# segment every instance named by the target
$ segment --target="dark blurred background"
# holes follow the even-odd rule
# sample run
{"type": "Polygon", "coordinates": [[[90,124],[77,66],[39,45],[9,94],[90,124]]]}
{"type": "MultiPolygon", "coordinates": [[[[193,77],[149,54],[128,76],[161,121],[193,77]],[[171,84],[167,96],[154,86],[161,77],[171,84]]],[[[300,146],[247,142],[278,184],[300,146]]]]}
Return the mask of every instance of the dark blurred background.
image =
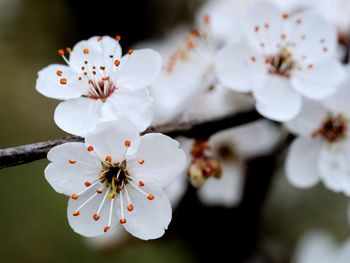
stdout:
{"type": "MultiPolygon", "coordinates": [[[[0,262],[97,262],[184,262],[215,262],[223,259],[227,262],[287,262],[300,235],[309,228],[321,228],[331,232],[341,241],[350,234],[346,214],[347,201],[344,197],[327,191],[321,186],[308,190],[298,190],[288,185],[281,170],[283,154],[266,156],[250,162],[247,169],[247,185],[242,205],[235,209],[203,208],[197,200],[193,189],[189,189],[174,215],[174,219],[167,234],[157,241],[143,242],[130,237],[121,245],[113,245],[107,249],[97,249],[71,230],[66,219],[67,198],[56,193],[45,180],[43,171],[48,162],[44,160],[21,166],[0,170],[0,262]]],[[[190,22],[195,8],[200,4],[200,0],[87,1],[43,0],[0,0],[0,147],[3,148],[45,140],[65,135],[53,123],[53,114],[57,101],[47,99],[34,90],[37,71],[49,64],[62,62],[56,51],[67,46],[72,46],[78,41],[94,35],[122,35],[121,43],[125,50],[138,41],[166,34],[174,26],[183,22],[190,22]]]]}

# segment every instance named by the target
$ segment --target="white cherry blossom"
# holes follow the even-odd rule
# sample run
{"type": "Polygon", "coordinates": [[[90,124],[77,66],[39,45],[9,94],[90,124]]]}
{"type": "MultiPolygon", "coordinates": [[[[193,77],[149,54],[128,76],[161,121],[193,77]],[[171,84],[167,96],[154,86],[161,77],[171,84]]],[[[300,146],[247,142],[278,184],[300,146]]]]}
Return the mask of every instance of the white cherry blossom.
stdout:
{"type": "MultiPolygon", "coordinates": [[[[276,144],[280,138],[280,132],[275,126],[267,121],[263,120],[219,132],[211,137],[208,142],[208,148],[204,150],[211,152],[204,156],[198,156],[193,152],[194,142],[193,140],[183,138],[179,140],[183,148],[188,155],[189,165],[201,162],[197,162],[200,158],[208,160],[211,157],[219,161],[221,170],[217,175],[210,174],[205,180],[198,190],[198,197],[205,205],[218,205],[228,207],[233,207],[240,203],[243,192],[243,188],[245,168],[246,161],[251,158],[268,153],[276,144]],[[255,136],[258,132],[259,136],[255,136]]],[[[204,169],[213,168],[210,161],[204,169]]],[[[191,178],[191,171],[189,170],[189,175],[191,178]]]]}
{"type": "Polygon", "coordinates": [[[86,135],[85,143],[72,142],[55,147],[48,153],[48,158],[51,162],[45,170],[46,179],[57,192],[70,196],[68,207],[68,222],[75,232],[88,237],[98,236],[121,225],[132,235],[145,240],[157,238],[163,235],[171,219],[171,206],[168,198],[162,189],[174,181],[183,169],[186,161],[184,152],[178,148],[178,142],[164,135],[156,133],[139,136],[138,129],[127,119],[122,118],[112,122],[103,122],[99,123],[96,130],[86,135]]]}
{"type": "Polygon", "coordinates": [[[323,99],[334,93],[337,87],[345,79],[345,73],[341,63],[336,59],[337,41],[337,34],[334,26],[317,13],[304,11],[294,14],[290,14],[283,12],[277,7],[270,3],[261,2],[253,5],[247,13],[244,25],[244,39],[239,43],[232,43],[223,48],[217,56],[215,64],[218,77],[222,85],[236,91],[245,92],[252,92],[256,101],[256,109],[264,116],[275,121],[287,121],[295,117],[300,111],[302,104],[302,97],[317,100],[323,99]]]}
{"type": "Polygon", "coordinates": [[[305,101],[303,108],[298,116],[286,124],[289,129],[298,136],[292,144],[289,150],[286,161],[286,173],[289,180],[294,186],[305,188],[310,187],[321,181],[330,189],[336,192],[342,192],[350,196],[350,141],[349,132],[350,110],[349,106],[350,92],[348,83],[344,83],[340,88],[338,92],[322,103],[318,103],[313,101],[305,101]]]}
{"type": "Polygon", "coordinates": [[[57,125],[66,132],[82,136],[94,129],[99,120],[112,120],[120,116],[127,116],[141,132],[151,124],[153,114],[152,99],[147,88],[159,74],[161,66],[161,59],[158,53],[150,49],[130,50],[123,57],[118,35],[115,40],[108,36],[94,37],[77,43],[72,50],[66,50],[70,54],[69,61],[65,56],[63,49],[58,51],[68,65],[53,64],[45,68],[38,73],[36,88],[41,94],[54,99],[65,100],[56,107],[54,118],[57,125]]]}

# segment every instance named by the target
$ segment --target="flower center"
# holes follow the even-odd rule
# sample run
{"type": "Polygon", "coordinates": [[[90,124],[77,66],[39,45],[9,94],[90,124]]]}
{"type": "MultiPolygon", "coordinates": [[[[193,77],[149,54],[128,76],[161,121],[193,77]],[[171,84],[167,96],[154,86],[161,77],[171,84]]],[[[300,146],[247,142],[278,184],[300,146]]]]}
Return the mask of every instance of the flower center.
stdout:
{"type": "Polygon", "coordinates": [[[113,164],[109,162],[101,162],[102,170],[100,177],[99,177],[101,184],[106,184],[106,187],[110,188],[111,192],[111,195],[119,194],[123,189],[131,180],[133,179],[129,178],[127,168],[126,162],[125,160],[122,162],[113,164]]]}
{"type": "Polygon", "coordinates": [[[336,115],[329,115],[324,121],[321,125],[319,129],[318,129],[312,133],[312,137],[317,138],[315,137],[320,137],[330,143],[333,143],[342,139],[345,138],[347,129],[347,124],[346,120],[342,114],[338,114],[336,115]]]}
{"type": "Polygon", "coordinates": [[[293,60],[292,55],[286,48],[282,48],[280,52],[276,55],[268,56],[265,58],[265,62],[268,66],[268,73],[273,74],[285,77],[290,77],[290,74],[295,65],[295,63],[293,60]]]}
{"type": "Polygon", "coordinates": [[[110,81],[109,80],[103,81],[103,80],[96,82],[89,80],[89,83],[90,89],[87,96],[85,96],[94,99],[101,99],[104,103],[106,100],[116,89],[115,85],[110,81]]]}

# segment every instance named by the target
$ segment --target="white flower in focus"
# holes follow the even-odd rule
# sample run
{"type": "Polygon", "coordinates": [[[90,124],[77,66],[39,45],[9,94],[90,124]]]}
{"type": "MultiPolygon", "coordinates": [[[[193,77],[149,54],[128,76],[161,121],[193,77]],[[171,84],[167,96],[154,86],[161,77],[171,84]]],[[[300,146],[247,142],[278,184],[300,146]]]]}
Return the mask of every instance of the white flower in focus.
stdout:
{"type": "MultiPolygon", "coordinates": [[[[196,147],[192,140],[186,139],[192,142],[192,147],[187,146],[185,150],[189,155],[188,159],[192,160],[192,164],[201,165],[203,161],[208,160],[206,167],[200,167],[204,170],[203,175],[205,180],[202,185],[198,190],[198,196],[203,203],[209,205],[219,205],[227,207],[232,207],[237,205],[241,200],[243,192],[243,187],[246,161],[251,158],[268,153],[276,144],[280,138],[280,134],[276,126],[267,121],[263,120],[249,124],[243,125],[239,127],[219,132],[211,137],[208,142],[208,147],[205,151],[210,151],[210,153],[202,155],[197,154],[197,152],[193,147],[196,147]],[[219,161],[220,169],[219,174],[212,174],[216,167],[212,167],[209,157],[214,158],[219,161]]],[[[189,169],[189,177],[194,176],[189,169]]],[[[183,139],[179,141],[183,146],[183,139]]]]}
{"type": "Polygon", "coordinates": [[[156,133],[139,136],[138,129],[127,119],[120,119],[116,121],[99,123],[95,131],[87,134],[84,143],[67,143],[54,148],[48,153],[48,158],[51,162],[45,170],[46,179],[57,192],[70,196],[68,207],[68,218],[70,226],[79,234],[89,237],[98,236],[121,225],[132,235],[145,240],[157,238],[163,235],[171,219],[171,209],[169,200],[162,189],[174,181],[183,169],[186,161],[184,152],[178,148],[178,142],[164,135],[156,133]]]}
{"type": "Polygon", "coordinates": [[[350,197],[350,136],[349,138],[350,112],[349,102],[350,100],[350,91],[348,83],[344,83],[337,92],[323,103],[319,103],[312,101],[305,101],[302,109],[299,115],[291,121],[286,123],[288,129],[298,136],[293,142],[289,150],[286,161],[286,175],[290,182],[297,187],[307,188],[316,184],[321,181],[330,189],[336,192],[343,192],[350,197]]]}
{"type": "Polygon", "coordinates": [[[114,39],[107,36],[93,37],[88,40],[77,43],[70,52],[69,60],[64,56],[65,52],[61,50],[58,51],[69,66],[54,64],[45,68],[38,73],[36,88],[40,93],[48,97],[63,100],[56,109],[54,117],[56,124],[66,132],[82,136],[94,129],[99,120],[113,120],[120,116],[127,116],[140,131],[145,130],[151,123],[153,116],[152,98],[150,96],[147,88],[158,76],[161,66],[161,59],[158,53],[149,49],[129,51],[123,58],[118,36],[114,39]]]}
{"type": "Polygon", "coordinates": [[[298,245],[292,262],[295,263],[348,263],[350,256],[350,238],[341,244],[337,244],[333,237],[329,234],[321,231],[314,231],[305,234],[302,238],[298,245]]]}
{"type": "Polygon", "coordinates": [[[331,95],[345,78],[345,72],[340,62],[336,60],[337,38],[335,27],[318,14],[310,12],[302,12],[292,15],[282,12],[274,5],[267,3],[255,3],[247,14],[244,31],[245,41],[230,44],[221,50],[218,55],[215,62],[218,78],[223,86],[242,92],[252,92],[256,102],[256,109],[264,116],[275,121],[287,121],[295,117],[301,109],[303,97],[315,100],[321,100],[331,95]]]}
{"type": "Polygon", "coordinates": [[[99,250],[104,250],[115,249],[121,247],[121,245],[127,241],[128,237],[128,235],[126,231],[122,228],[117,228],[115,229],[107,232],[103,235],[92,237],[84,237],[84,240],[89,247],[99,250]]]}

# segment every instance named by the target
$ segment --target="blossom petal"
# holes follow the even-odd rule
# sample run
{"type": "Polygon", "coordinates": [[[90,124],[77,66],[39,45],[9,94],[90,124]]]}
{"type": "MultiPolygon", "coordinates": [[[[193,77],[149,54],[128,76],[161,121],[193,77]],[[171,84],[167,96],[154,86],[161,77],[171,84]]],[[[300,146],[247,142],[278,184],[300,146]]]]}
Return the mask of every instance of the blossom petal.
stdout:
{"type": "Polygon", "coordinates": [[[256,106],[257,111],[265,117],[277,121],[281,121],[281,122],[290,120],[296,116],[300,111],[302,104],[302,99],[300,95],[290,86],[289,80],[281,77],[269,77],[267,81],[265,82],[263,87],[260,87],[253,90],[253,94],[257,101],[256,106]]]}
{"type": "Polygon", "coordinates": [[[215,60],[216,73],[221,84],[224,86],[240,92],[248,92],[252,90],[252,88],[262,85],[265,79],[266,75],[266,70],[264,64],[264,59],[259,55],[248,47],[243,41],[239,43],[233,43],[225,47],[220,51],[219,51],[215,60]]]}
{"type": "MultiPolygon", "coordinates": [[[[162,236],[170,223],[172,215],[171,206],[168,198],[164,191],[156,184],[144,180],[145,185],[142,187],[142,191],[148,194],[152,194],[155,198],[153,200],[149,200],[145,195],[133,187],[131,186],[127,186],[129,195],[134,208],[133,212],[125,211],[124,216],[127,222],[123,225],[128,232],[134,236],[144,240],[155,239],[162,236]]],[[[128,204],[127,199],[123,197],[124,209],[128,204]]],[[[120,209],[116,211],[120,214],[120,209]]]]}
{"type": "Polygon", "coordinates": [[[102,107],[101,112],[104,120],[115,120],[119,116],[124,116],[128,118],[139,131],[143,131],[150,125],[153,118],[154,112],[152,103],[153,101],[152,97],[150,97],[149,92],[146,88],[132,91],[126,88],[120,88],[115,91],[107,100],[102,107]]]}
{"type": "Polygon", "coordinates": [[[262,54],[266,55],[269,54],[274,54],[278,52],[278,45],[281,41],[280,37],[282,32],[283,21],[282,11],[278,9],[278,7],[271,3],[267,2],[257,2],[249,8],[247,12],[246,19],[243,23],[245,36],[249,45],[262,54]]]}
{"type": "Polygon", "coordinates": [[[321,177],[326,187],[336,192],[343,192],[350,197],[350,143],[346,141],[341,141],[330,145],[326,145],[321,149],[318,165],[320,172],[321,177]]]}
{"type": "Polygon", "coordinates": [[[140,142],[140,138],[139,133],[135,126],[131,123],[129,119],[120,117],[116,120],[107,122],[99,122],[96,129],[92,132],[88,133],[85,138],[85,143],[86,147],[93,146],[93,151],[97,156],[103,160],[109,155],[112,159],[113,163],[124,161],[128,154],[132,154],[138,149],[140,142]]]}
{"type": "Polygon", "coordinates": [[[176,179],[184,169],[186,162],[185,154],[179,147],[179,143],[167,136],[159,133],[150,133],[142,136],[138,151],[133,155],[127,157],[128,170],[131,176],[135,178],[147,178],[147,181],[151,181],[163,187],[167,186],[176,179]],[[140,164],[141,160],[143,164],[140,164]]]}
{"type": "Polygon", "coordinates": [[[297,116],[293,119],[285,123],[288,130],[297,135],[302,135],[300,136],[308,137],[312,136],[312,133],[319,129],[323,122],[326,118],[328,114],[327,110],[322,103],[312,100],[304,99],[303,104],[301,110],[297,116]]]}
{"type": "Polygon", "coordinates": [[[243,168],[242,163],[238,162],[226,162],[222,161],[222,178],[218,179],[212,177],[208,179],[203,186],[197,191],[199,199],[205,204],[208,205],[219,205],[227,207],[233,207],[237,205],[241,200],[243,192],[243,168]]]}
{"type": "MultiPolygon", "coordinates": [[[[104,229],[108,224],[110,212],[111,204],[111,200],[107,197],[104,202],[102,207],[98,215],[100,217],[97,221],[93,217],[98,211],[99,207],[104,199],[106,193],[106,189],[102,190],[101,194],[96,193],[97,187],[88,192],[80,196],[77,200],[69,199],[67,213],[69,224],[75,232],[81,235],[88,237],[93,237],[103,235],[105,234],[104,229]],[[79,215],[74,217],[73,213],[83,204],[90,199],[94,194],[95,196],[90,201],[79,210],[79,215]]],[[[110,229],[109,231],[112,231],[116,229],[120,226],[119,221],[116,210],[118,209],[116,206],[117,201],[118,200],[114,199],[114,203],[112,209],[112,215],[110,229]]]]}
{"type": "Polygon", "coordinates": [[[296,138],[291,145],[286,158],[286,162],[285,166],[287,178],[291,184],[297,187],[304,188],[311,187],[318,183],[320,179],[319,172],[317,168],[317,165],[322,144],[320,141],[306,138],[296,138]]]}
{"type": "Polygon", "coordinates": [[[81,136],[83,136],[94,129],[97,123],[101,117],[101,108],[103,104],[102,100],[97,100],[86,98],[81,97],[81,98],[74,99],[62,102],[58,105],[55,111],[54,118],[57,125],[63,130],[69,133],[81,136]]]}
{"type": "Polygon", "coordinates": [[[52,163],[49,164],[45,170],[45,177],[52,187],[59,193],[65,194],[69,196],[74,193],[78,193],[87,187],[83,184],[86,182],[92,182],[98,178],[101,170],[100,165],[100,161],[88,153],[84,143],[74,142],[66,143],[55,147],[49,151],[48,158],[52,163]]]}
{"type": "Polygon", "coordinates": [[[80,88],[76,87],[77,77],[75,73],[71,71],[71,70],[68,66],[55,64],[47,67],[38,72],[38,77],[36,83],[36,90],[43,95],[50,98],[58,99],[63,100],[75,98],[79,97],[83,94],[80,88]],[[60,82],[62,79],[66,81],[66,84],[61,84],[60,82]]]}
{"type": "Polygon", "coordinates": [[[312,64],[312,68],[305,68],[294,72],[291,79],[292,86],[300,93],[306,97],[310,99],[323,99],[329,96],[334,93],[339,85],[345,80],[346,76],[344,68],[336,59],[331,59],[320,62],[316,64],[312,64]]]}
{"type": "Polygon", "coordinates": [[[238,127],[222,131],[215,134],[210,138],[209,143],[214,153],[219,158],[222,147],[231,147],[233,152],[241,157],[248,158],[268,153],[277,143],[281,137],[280,130],[272,123],[266,120],[261,120],[248,124],[242,125],[238,127]],[[257,133],[260,136],[256,136],[257,133]]]}
{"type": "Polygon", "coordinates": [[[142,49],[140,50],[136,50],[130,55],[128,54],[123,57],[118,71],[111,76],[113,81],[117,87],[126,87],[132,90],[143,88],[150,86],[158,76],[160,72],[162,63],[160,55],[157,52],[150,49],[142,49]]]}
{"type": "Polygon", "coordinates": [[[321,61],[327,60],[335,57],[337,48],[337,32],[335,26],[319,14],[313,11],[309,11],[299,12],[289,18],[286,28],[287,40],[295,44],[290,47],[294,58],[299,61],[301,60],[308,64],[316,64],[321,61]],[[322,30],[315,30],[315,28],[322,28],[322,30]]]}
{"type": "Polygon", "coordinates": [[[335,93],[329,97],[324,100],[324,104],[331,112],[336,113],[343,113],[348,114],[350,111],[350,102],[349,104],[350,98],[350,89],[349,80],[350,72],[350,68],[348,65],[346,68],[347,77],[348,76],[344,82],[340,85],[335,93]]]}
{"type": "Polygon", "coordinates": [[[87,70],[90,72],[95,71],[94,66],[98,71],[101,66],[104,66],[106,75],[109,76],[116,69],[113,64],[116,59],[120,60],[122,52],[119,42],[112,38],[108,36],[99,37],[95,36],[85,40],[81,41],[76,44],[73,48],[69,58],[70,64],[72,68],[75,72],[80,74],[87,70]],[[84,66],[84,70],[80,69],[84,66]]]}

